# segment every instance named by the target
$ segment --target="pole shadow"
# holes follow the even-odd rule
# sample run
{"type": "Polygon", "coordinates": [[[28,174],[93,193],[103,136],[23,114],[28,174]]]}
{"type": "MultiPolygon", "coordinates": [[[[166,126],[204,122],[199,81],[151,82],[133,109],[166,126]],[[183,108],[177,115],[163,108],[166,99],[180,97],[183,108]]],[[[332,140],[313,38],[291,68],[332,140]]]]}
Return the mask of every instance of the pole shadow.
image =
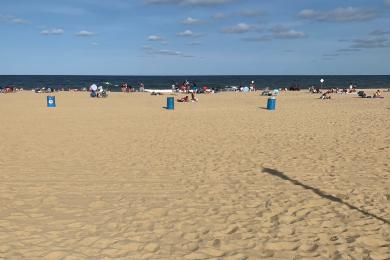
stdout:
{"type": "Polygon", "coordinates": [[[328,194],[327,194],[319,189],[312,187],[301,182],[297,180],[293,179],[281,172],[274,169],[266,168],[263,167],[262,173],[266,173],[279,178],[283,180],[288,181],[293,184],[301,187],[307,190],[309,190],[324,199],[330,200],[330,201],[338,203],[345,205],[351,209],[356,210],[368,217],[371,217],[381,221],[389,225],[390,221],[374,214],[368,212],[355,206],[350,204],[335,196],[328,194]]]}

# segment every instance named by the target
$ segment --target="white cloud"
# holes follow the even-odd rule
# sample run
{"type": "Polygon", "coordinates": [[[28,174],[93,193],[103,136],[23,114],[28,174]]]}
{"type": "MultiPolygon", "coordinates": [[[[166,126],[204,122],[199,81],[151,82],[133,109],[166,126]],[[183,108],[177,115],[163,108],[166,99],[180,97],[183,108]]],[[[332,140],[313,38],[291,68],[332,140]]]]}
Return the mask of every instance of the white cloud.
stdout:
{"type": "Polygon", "coordinates": [[[154,52],[157,54],[171,56],[178,56],[182,55],[182,53],[178,51],[166,50],[158,50],[154,52]]]}
{"type": "Polygon", "coordinates": [[[11,21],[11,23],[20,24],[25,24],[29,23],[27,20],[19,18],[13,18],[11,21]]]}
{"type": "Polygon", "coordinates": [[[203,21],[201,21],[201,20],[190,17],[188,17],[180,22],[183,24],[190,25],[194,25],[203,23],[203,21]]]}
{"type": "Polygon", "coordinates": [[[171,56],[187,58],[194,57],[194,56],[187,54],[185,54],[179,51],[170,50],[166,49],[156,49],[151,46],[147,45],[145,45],[141,47],[146,53],[152,56],[156,55],[163,56],[171,56]]]}
{"type": "Polygon", "coordinates": [[[223,34],[224,33],[228,33],[237,34],[244,33],[248,32],[254,28],[253,26],[245,23],[238,23],[238,24],[231,27],[229,27],[222,29],[223,34]]]}
{"type": "Polygon", "coordinates": [[[20,18],[10,15],[1,15],[0,13],[0,22],[16,24],[26,24],[30,22],[24,19],[20,18]]]}
{"type": "Polygon", "coordinates": [[[277,26],[271,29],[271,31],[275,38],[286,39],[295,39],[304,38],[306,37],[305,33],[291,29],[281,26],[277,26]]]}
{"type": "Polygon", "coordinates": [[[46,30],[42,30],[41,33],[41,34],[46,36],[55,35],[60,35],[64,34],[64,30],[62,29],[44,29],[46,30]]]}
{"type": "Polygon", "coordinates": [[[149,41],[153,41],[158,42],[164,41],[164,38],[158,35],[150,35],[148,38],[149,41]]]}
{"type": "Polygon", "coordinates": [[[178,36],[192,38],[199,37],[203,35],[199,33],[194,33],[193,31],[189,30],[185,30],[185,31],[177,33],[178,36]]]}
{"type": "Polygon", "coordinates": [[[81,37],[87,37],[96,35],[96,33],[84,30],[81,31],[75,34],[76,36],[81,37]]]}
{"type": "Polygon", "coordinates": [[[330,11],[317,11],[310,9],[305,9],[301,11],[298,15],[300,18],[305,19],[319,21],[345,22],[352,21],[363,21],[375,19],[379,15],[375,10],[366,8],[347,7],[345,8],[341,7],[330,11]]]}

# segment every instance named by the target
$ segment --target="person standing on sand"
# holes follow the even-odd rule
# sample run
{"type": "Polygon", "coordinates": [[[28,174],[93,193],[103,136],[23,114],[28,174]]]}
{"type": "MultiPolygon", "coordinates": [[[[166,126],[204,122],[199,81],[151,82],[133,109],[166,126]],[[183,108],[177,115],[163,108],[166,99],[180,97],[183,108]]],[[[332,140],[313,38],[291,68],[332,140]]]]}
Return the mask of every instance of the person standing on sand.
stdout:
{"type": "Polygon", "coordinates": [[[193,90],[191,93],[191,101],[196,102],[199,100],[195,97],[195,94],[193,90]]]}

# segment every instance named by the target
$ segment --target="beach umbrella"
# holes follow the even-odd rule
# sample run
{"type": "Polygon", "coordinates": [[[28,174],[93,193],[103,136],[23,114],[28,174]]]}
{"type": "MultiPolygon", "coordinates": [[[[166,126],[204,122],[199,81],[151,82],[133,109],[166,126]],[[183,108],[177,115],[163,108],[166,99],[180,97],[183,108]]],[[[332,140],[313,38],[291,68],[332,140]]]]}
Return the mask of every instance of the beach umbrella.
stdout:
{"type": "Polygon", "coordinates": [[[96,84],[92,84],[90,87],[90,90],[95,91],[96,91],[98,87],[97,86],[96,84]]]}

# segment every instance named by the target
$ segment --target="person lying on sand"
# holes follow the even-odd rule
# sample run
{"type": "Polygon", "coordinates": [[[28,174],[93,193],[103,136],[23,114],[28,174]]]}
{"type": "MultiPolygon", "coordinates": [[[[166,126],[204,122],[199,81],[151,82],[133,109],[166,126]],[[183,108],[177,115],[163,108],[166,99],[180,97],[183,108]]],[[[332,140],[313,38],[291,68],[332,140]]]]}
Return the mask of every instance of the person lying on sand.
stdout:
{"type": "Polygon", "coordinates": [[[331,97],[328,92],[325,92],[325,93],[321,95],[320,99],[331,99],[331,97]]]}
{"type": "Polygon", "coordinates": [[[189,102],[189,97],[187,96],[184,97],[176,100],[178,101],[176,102],[189,102]]]}

